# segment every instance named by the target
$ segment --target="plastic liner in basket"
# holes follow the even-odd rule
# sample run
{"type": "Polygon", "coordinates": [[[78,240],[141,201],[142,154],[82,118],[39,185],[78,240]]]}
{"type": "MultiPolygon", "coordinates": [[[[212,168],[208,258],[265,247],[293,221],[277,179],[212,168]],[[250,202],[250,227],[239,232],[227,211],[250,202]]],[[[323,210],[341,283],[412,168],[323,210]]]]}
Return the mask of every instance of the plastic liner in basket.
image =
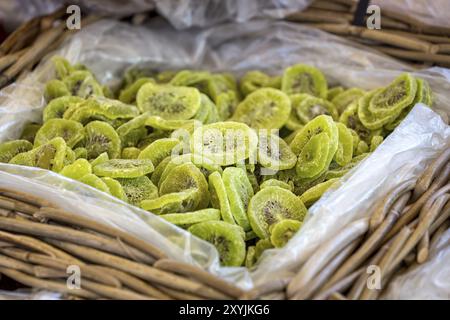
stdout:
{"type": "Polygon", "coordinates": [[[450,300],[450,230],[447,230],[441,237],[435,247],[431,248],[430,257],[428,261],[421,265],[417,265],[409,269],[403,274],[396,277],[390,284],[385,294],[381,297],[382,299],[423,300],[450,300]]]}
{"type": "MultiPolygon", "coordinates": [[[[45,170],[4,164],[0,164],[0,186],[6,186],[48,198],[66,209],[114,226],[148,241],[166,251],[170,257],[199,265],[244,288],[248,288],[269,278],[273,279],[284,275],[308,256],[315,246],[335,234],[340,226],[365,214],[368,208],[397,184],[412,177],[417,177],[427,164],[443,149],[450,139],[450,130],[436,113],[422,105],[418,105],[406,119],[374,153],[348,176],[340,188],[329,193],[312,208],[310,216],[300,231],[285,248],[268,251],[259,265],[253,270],[220,267],[216,250],[213,246],[164,221],[157,216],[122,202],[90,187],[45,170]]],[[[279,75],[285,67],[300,62],[314,65],[322,69],[331,85],[356,86],[368,89],[383,86],[404,71],[411,71],[407,66],[364,47],[314,29],[292,23],[269,21],[254,21],[242,24],[231,23],[210,28],[178,31],[163,21],[155,21],[145,26],[133,26],[115,21],[103,20],[86,28],[65,43],[57,53],[74,62],[84,63],[93,71],[102,83],[114,86],[127,68],[137,64],[141,67],[160,69],[200,68],[215,71],[229,71],[239,76],[248,70],[257,69],[279,75]]],[[[25,123],[40,120],[44,102],[42,94],[45,81],[51,78],[54,71],[49,59],[45,59],[35,71],[24,79],[0,92],[0,141],[18,138],[25,123]]],[[[413,74],[428,80],[435,95],[435,110],[448,114],[450,82],[443,69],[435,68],[413,74]]]]}

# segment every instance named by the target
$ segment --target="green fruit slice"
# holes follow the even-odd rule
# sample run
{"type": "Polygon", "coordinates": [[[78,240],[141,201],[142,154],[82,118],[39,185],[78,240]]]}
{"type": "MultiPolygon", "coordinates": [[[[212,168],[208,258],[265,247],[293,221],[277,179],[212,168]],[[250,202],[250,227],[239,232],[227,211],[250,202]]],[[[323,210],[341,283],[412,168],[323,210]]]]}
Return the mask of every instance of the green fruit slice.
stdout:
{"type": "Polygon", "coordinates": [[[55,68],[56,74],[59,79],[62,79],[69,75],[70,73],[74,71],[74,69],[71,65],[65,58],[59,56],[55,56],[51,58],[51,60],[55,68]]]}
{"type": "Polygon", "coordinates": [[[38,147],[27,152],[22,153],[18,154],[11,159],[9,163],[14,164],[28,166],[32,166],[54,171],[59,172],[64,166],[64,162],[66,158],[67,146],[63,138],[58,137],[53,139],[47,143],[38,147]]]}
{"type": "Polygon", "coordinates": [[[83,131],[83,126],[79,123],[75,121],[60,119],[51,119],[46,122],[43,125],[36,134],[34,144],[35,148],[47,143],[56,137],[60,137],[64,139],[69,147],[73,147],[84,138],[83,131]]]}
{"type": "Polygon", "coordinates": [[[44,96],[46,101],[48,102],[56,98],[66,96],[70,96],[71,94],[69,90],[63,81],[57,79],[53,79],[46,83],[46,85],[44,91],[44,96]]]}
{"type": "Polygon", "coordinates": [[[184,212],[182,213],[191,211],[195,204],[195,199],[197,195],[198,189],[190,189],[179,192],[176,192],[163,195],[150,199],[144,200],[140,202],[140,206],[145,210],[149,211],[155,214],[165,214],[177,212],[177,213],[184,212]]]}
{"type": "Polygon", "coordinates": [[[79,159],[77,160],[71,164],[64,167],[59,173],[62,175],[75,180],[79,180],[80,179],[84,176],[92,173],[92,167],[90,163],[85,159],[79,159]]]}
{"type": "Polygon", "coordinates": [[[210,199],[208,189],[208,184],[204,176],[198,168],[191,163],[185,163],[173,168],[161,184],[160,189],[160,194],[162,195],[193,189],[197,190],[193,196],[192,207],[186,209],[190,211],[206,208],[208,206],[210,199]]]}
{"type": "Polygon", "coordinates": [[[101,178],[101,179],[107,186],[111,194],[112,195],[117,198],[125,202],[128,202],[128,198],[123,187],[122,186],[118,181],[112,178],[106,177],[101,178]]]}
{"type": "Polygon", "coordinates": [[[138,159],[140,152],[141,154],[141,149],[134,147],[127,147],[122,150],[121,157],[123,159],[138,159]]]}
{"type": "MultiPolygon", "coordinates": [[[[366,142],[370,142],[372,136],[381,133],[381,130],[370,130],[363,125],[359,118],[358,113],[358,101],[357,101],[350,104],[347,108],[341,115],[339,121],[354,131],[355,131],[358,137],[366,142]]],[[[355,141],[354,146],[356,147],[359,141],[355,141]]]]}
{"type": "Polygon", "coordinates": [[[385,125],[393,121],[398,117],[402,110],[395,112],[396,113],[390,112],[385,113],[382,115],[375,115],[369,110],[369,106],[371,102],[375,95],[376,95],[384,89],[377,89],[367,93],[361,98],[358,101],[358,116],[361,122],[364,126],[370,130],[374,130],[381,129],[385,125]]]}
{"type": "Polygon", "coordinates": [[[25,126],[20,137],[20,140],[25,140],[31,142],[29,143],[34,143],[35,136],[38,130],[40,129],[41,125],[33,123],[29,123],[25,125],[25,126]]]}
{"type": "Polygon", "coordinates": [[[373,136],[371,140],[370,147],[370,152],[371,152],[375,151],[378,146],[381,145],[384,139],[382,136],[373,136]]]}
{"type": "Polygon", "coordinates": [[[346,90],[343,87],[339,86],[331,88],[330,88],[327,93],[327,99],[328,101],[332,101],[335,97],[344,92],[346,90]]]}
{"type": "Polygon", "coordinates": [[[278,222],[272,225],[271,228],[270,240],[274,246],[274,247],[279,248],[284,247],[291,238],[295,235],[302,225],[301,221],[289,219],[285,219],[278,222]]]}
{"type": "Polygon", "coordinates": [[[302,97],[301,102],[296,106],[296,110],[298,118],[303,125],[307,123],[315,118],[320,115],[327,115],[331,116],[334,120],[338,120],[338,112],[335,106],[330,102],[324,99],[318,98],[310,95],[306,97],[302,97]]]}
{"type": "Polygon", "coordinates": [[[174,148],[181,143],[180,140],[172,138],[166,138],[160,139],[152,143],[143,150],[141,152],[138,157],[138,159],[146,159],[150,160],[156,166],[165,158],[171,155],[174,148]]]}
{"type": "Polygon", "coordinates": [[[151,180],[154,184],[158,186],[159,184],[160,179],[167,165],[172,159],[172,157],[170,156],[164,159],[156,166],[154,171],[151,176],[151,180]]]}
{"type": "Polygon", "coordinates": [[[277,81],[273,78],[263,72],[254,70],[255,71],[250,71],[245,74],[240,80],[240,89],[242,93],[246,96],[259,89],[269,87],[278,88],[277,85],[277,81]]]}
{"type": "Polygon", "coordinates": [[[29,141],[25,140],[15,140],[13,141],[5,142],[0,144],[0,163],[7,163],[18,154],[26,152],[32,150],[33,146],[29,141]]]}
{"type": "Polygon", "coordinates": [[[215,101],[217,101],[218,96],[223,93],[230,91],[238,95],[238,92],[236,80],[232,74],[226,73],[222,73],[220,74],[213,74],[209,77],[208,82],[208,89],[207,91],[209,96],[215,101]]]}
{"type": "Polygon", "coordinates": [[[230,206],[234,219],[245,231],[249,231],[251,229],[247,214],[247,210],[250,199],[252,198],[254,194],[252,186],[245,171],[241,168],[229,167],[223,171],[222,177],[226,190],[230,206]]]}
{"type": "Polygon", "coordinates": [[[191,141],[191,153],[210,159],[219,165],[231,165],[247,159],[251,155],[253,155],[257,148],[257,137],[256,133],[243,123],[230,121],[226,122],[220,122],[203,126],[196,129],[193,134],[193,138],[191,141]]]}
{"type": "Polygon", "coordinates": [[[332,103],[334,104],[338,111],[340,115],[341,114],[346,110],[348,106],[356,101],[360,98],[365,94],[365,91],[361,89],[357,88],[352,88],[347,90],[346,90],[336,96],[332,99],[332,103]]]}
{"type": "Polygon", "coordinates": [[[258,152],[258,161],[263,167],[268,168],[274,170],[283,170],[293,168],[296,164],[297,160],[297,156],[293,153],[291,149],[284,140],[273,134],[269,135],[260,133],[259,137],[258,152]]]}
{"type": "Polygon", "coordinates": [[[232,91],[228,91],[226,92],[220,93],[215,100],[216,106],[218,111],[219,117],[222,121],[229,119],[233,113],[234,113],[239,102],[238,96],[237,96],[236,92],[232,91]]]}
{"type": "Polygon", "coordinates": [[[101,154],[98,157],[93,160],[90,161],[92,167],[96,166],[97,165],[101,164],[110,160],[108,155],[109,154],[105,152],[101,154]]]}
{"type": "Polygon", "coordinates": [[[250,268],[251,268],[255,265],[257,258],[256,260],[255,251],[255,246],[249,246],[247,249],[247,251],[245,261],[245,267],[250,268]]]}
{"type": "Polygon", "coordinates": [[[145,77],[137,79],[134,83],[133,83],[128,86],[120,92],[119,96],[119,100],[123,102],[124,103],[130,104],[134,104],[136,101],[136,96],[139,90],[144,84],[149,83],[154,83],[154,80],[150,78],[145,77]]]}
{"type": "Polygon", "coordinates": [[[246,97],[237,107],[231,119],[234,121],[243,122],[255,129],[279,129],[285,124],[289,117],[291,110],[291,103],[289,98],[286,94],[279,90],[270,88],[264,88],[253,92],[246,97]]]}
{"type": "Polygon", "coordinates": [[[193,225],[187,230],[192,234],[204,240],[213,244],[216,248],[219,254],[220,262],[223,266],[241,266],[244,261],[246,252],[243,231],[239,226],[234,226],[222,221],[208,221],[193,225]]]}
{"type": "Polygon", "coordinates": [[[248,216],[252,229],[262,239],[267,239],[270,235],[269,230],[270,226],[284,219],[290,219],[302,221],[308,211],[302,201],[293,193],[285,189],[277,187],[267,187],[261,190],[251,198],[248,208],[248,216]]]}
{"type": "Polygon", "coordinates": [[[340,123],[336,123],[338,129],[339,135],[339,139],[338,148],[334,157],[334,159],[340,166],[344,166],[348,164],[352,160],[353,154],[353,138],[352,134],[349,130],[344,124],[340,123]]]}
{"type": "Polygon", "coordinates": [[[88,159],[94,159],[104,152],[106,152],[111,160],[119,157],[121,152],[121,142],[119,136],[112,126],[104,122],[98,121],[94,121],[85,126],[85,130],[86,142],[85,147],[87,151],[88,159]]]}
{"type": "Polygon", "coordinates": [[[94,95],[103,96],[103,92],[102,87],[91,73],[87,71],[74,71],[67,76],[63,78],[63,81],[73,96],[78,96],[84,98],[94,95]]]}
{"type": "Polygon", "coordinates": [[[108,186],[104,183],[102,179],[93,174],[87,174],[79,179],[79,181],[92,187],[99,190],[104,192],[110,194],[110,192],[108,186]]]}
{"type": "Polygon", "coordinates": [[[211,197],[211,203],[214,208],[219,209],[223,221],[231,224],[235,224],[235,222],[231,209],[225,185],[219,172],[214,172],[208,177],[209,185],[209,189],[211,197]]]}
{"type": "Polygon", "coordinates": [[[208,81],[211,76],[210,72],[203,71],[181,70],[170,80],[169,84],[173,86],[180,86],[193,87],[197,88],[201,92],[208,93],[208,81]]]}
{"type": "Polygon", "coordinates": [[[292,192],[293,191],[293,187],[292,184],[279,180],[275,179],[269,179],[265,181],[260,185],[260,189],[262,189],[268,187],[272,187],[274,186],[282,188],[288,190],[292,192]]]}
{"type": "Polygon", "coordinates": [[[69,107],[77,105],[83,101],[85,101],[82,98],[73,96],[63,96],[54,99],[48,103],[43,112],[43,121],[46,122],[51,119],[59,118],[63,118],[64,114],[69,107]]]}
{"type": "Polygon", "coordinates": [[[398,114],[413,102],[416,95],[417,87],[417,83],[415,79],[412,75],[405,73],[396,78],[393,82],[383,89],[376,91],[368,105],[368,111],[376,117],[384,117],[389,114],[398,114]]]}
{"type": "Polygon", "coordinates": [[[255,248],[255,259],[257,260],[260,258],[264,251],[274,248],[274,247],[269,238],[265,239],[261,239],[256,243],[255,248]]]}
{"type": "Polygon", "coordinates": [[[306,93],[326,100],[327,95],[328,87],[326,79],[320,70],[311,66],[306,65],[302,64],[298,64],[285,69],[282,79],[281,89],[287,94],[289,95],[301,93],[306,93]]]}
{"type": "Polygon", "coordinates": [[[220,212],[218,209],[208,208],[209,209],[204,209],[192,212],[178,213],[160,215],[163,219],[171,223],[176,225],[181,226],[191,225],[207,221],[216,221],[220,220],[220,212]]]}
{"type": "Polygon", "coordinates": [[[141,112],[147,112],[153,116],[158,116],[166,120],[184,120],[192,118],[197,112],[200,107],[201,101],[200,93],[196,88],[184,87],[162,86],[148,83],[142,86],[139,90],[136,99],[137,105],[141,112]]]}
{"type": "Polygon", "coordinates": [[[147,176],[143,176],[136,178],[120,178],[116,179],[120,184],[123,188],[129,203],[136,206],[140,205],[142,201],[150,199],[154,199],[158,197],[158,189],[151,181],[147,176]]]}
{"type": "Polygon", "coordinates": [[[336,178],[337,179],[332,179],[322,183],[318,184],[313,187],[309,189],[300,196],[300,200],[304,203],[306,207],[309,207],[322,197],[322,195],[332,186],[337,182],[340,180],[336,178]]]}
{"type": "Polygon", "coordinates": [[[135,178],[146,175],[154,171],[154,166],[150,160],[143,160],[133,159],[129,160],[125,159],[113,159],[97,165],[93,168],[93,172],[97,175],[102,177],[121,178],[135,178]]]}

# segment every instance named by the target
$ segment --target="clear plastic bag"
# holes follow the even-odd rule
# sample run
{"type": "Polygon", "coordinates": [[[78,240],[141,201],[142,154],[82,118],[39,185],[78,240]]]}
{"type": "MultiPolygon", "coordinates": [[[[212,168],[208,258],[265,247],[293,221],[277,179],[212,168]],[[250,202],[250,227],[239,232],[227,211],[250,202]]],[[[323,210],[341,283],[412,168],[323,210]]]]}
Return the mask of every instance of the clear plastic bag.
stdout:
{"type": "MultiPolygon", "coordinates": [[[[250,271],[244,268],[220,268],[216,251],[213,246],[164,221],[155,215],[124,203],[90,187],[45,170],[0,164],[0,186],[7,186],[47,197],[67,209],[122,229],[158,246],[174,258],[196,264],[244,288],[248,288],[269,278],[273,279],[289,273],[305,260],[318,244],[334,235],[343,224],[361,217],[374,202],[399,183],[412,177],[418,177],[423,169],[450,141],[450,130],[436,113],[422,105],[418,105],[406,119],[372,155],[348,175],[341,187],[328,193],[310,210],[310,216],[302,228],[285,248],[267,251],[257,268],[250,271]]],[[[314,65],[322,69],[331,85],[356,86],[368,89],[385,85],[402,72],[411,70],[401,63],[356,44],[320,31],[293,23],[262,20],[238,24],[232,23],[205,29],[178,31],[162,20],[157,19],[146,26],[133,26],[115,21],[104,20],[87,27],[66,42],[57,53],[66,57],[72,62],[81,62],[91,68],[102,83],[114,86],[126,68],[137,64],[141,67],[159,69],[199,68],[214,71],[229,71],[240,77],[247,70],[257,69],[280,75],[285,67],[300,62],[314,65]]],[[[45,81],[52,77],[54,70],[48,59],[44,59],[37,69],[24,79],[0,92],[0,142],[17,138],[26,122],[39,121],[44,104],[42,94],[45,81]]],[[[435,94],[435,110],[450,114],[450,83],[443,69],[436,68],[414,73],[429,82],[435,94]]]]}

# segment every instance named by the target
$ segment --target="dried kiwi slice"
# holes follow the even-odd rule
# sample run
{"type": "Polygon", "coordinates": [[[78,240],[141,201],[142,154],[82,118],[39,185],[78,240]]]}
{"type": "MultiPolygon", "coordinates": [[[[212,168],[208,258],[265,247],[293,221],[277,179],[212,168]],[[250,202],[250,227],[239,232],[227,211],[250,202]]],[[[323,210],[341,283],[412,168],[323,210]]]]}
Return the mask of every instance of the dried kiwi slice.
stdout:
{"type": "MultiPolygon", "coordinates": [[[[370,130],[363,125],[359,118],[358,113],[358,100],[349,105],[345,111],[341,115],[339,121],[340,122],[347,126],[347,128],[352,129],[356,133],[358,137],[366,142],[370,142],[372,136],[381,133],[381,130],[370,130]]],[[[356,148],[359,141],[354,141],[354,147],[356,148]]]]}
{"type": "Polygon", "coordinates": [[[176,192],[163,195],[149,199],[141,201],[140,203],[140,207],[155,214],[161,214],[176,213],[189,212],[195,204],[195,200],[194,200],[197,195],[198,189],[190,189],[179,192],[176,192]]]}
{"type": "Polygon", "coordinates": [[[13,141],[5,142],[0,144],[0,163],[7,163],[18,154],[26,152],[32,150],[33,146],[29,141],[25,140],[15,140],[13,141]]]}
{"type": "Polygon", "coordinates": [[[337,95],[331,100],[334,105],[339,113],[340,114],[346,110],[349,105],[360,98],[365,94],[365,91],[361,89],[357,88],[352,88],[347,90],[346,90],[341,93],[337,95]]]}
{"type": "Polygon", "coordinates": [[[279,129],[285,124],[289,117],[291,110],[291,102],[289,98],[286,94],[279,90],[271,88],[262,88],[248,95],[237,107],[231,119],[234,121],[243,122],[255,129],[279,129]]]}
{"type": "Polygon", "coordinates": [[[231,209],[229,201],[227,192],[221,174],[218,172],[213,172],[208,178],[209,184],[209,188],[211,199],[211,203],[214,208],[219,209],[223,221],[231,224],[235,224],[235,222],[231,209]]]}
{"type": "Polygon", "coordinates": [[[207,82],[211,76],[210,72],[204,71],[181,70],[170,80],[169,84],[173,86],[180,86],[193,87],[197,88],[201,92],[208,93],[208,84],[207,82]]]}
{"type": "Polygon", "coordinates": [[[244,169],[233,167],[228,167],[223,171],[222,178],[224,183],[230,206],[234,219],[245,231],[249,231],[251,229],[247,214],[247,210],[250,199],[254,196],[254,192],[251,184],[244,169]]]}
{"type": "Polygon", "coordinates": [[[382,136],[373,136],[371,140],[370,147],[370,152],[376,151],[375,150],[379,147],[377,146],[381,145],[384,139],[382,136]]]}
{"type": "Polygon", "coordinates": [[[70,73],[74,71],[74,69],[69,62],[64,58],[60,56],[55,56],[51,58],[51,60],[55,68],[56,74],[59,79],[62,79],[69,75],[70,73]]]}
{"type": "Polygon", "coordinates": [[[384,117],[389,114],[398,114],[413,102],[416,95],[417,87],[417,83],[414,77],[411,74],[405,73],[398,77],[390,84],[386,87],[376,92],[370,100],[367,107],[368,111],[376,117],[384,117]]]}
{"type": "Polygon", "coordinates": [[[229,224],[222,221],[208,221],[195,224],[187,230],[194,235],[214,245],[219,253],[220,263],[224,266],[241,266],[244,261],[246,254],[243,229],[238,226],[229,224]]]}
{"type": "Polygon", "coordinates": [[[308,123],[295,137],[291,143],[290,146],[294,154],[298,154],[298,159],[296,167],[296,172],[300,178],[311,178],[321,173],[327,169],[333,158],[338,148],[339,135],[337,127],[331,116],[321,115],[308,123]]]}
{"type": "Polygon", "coordinates": [[[154,166],[156,166],[165,158],[171,155],[173,149],[181,143],[180,140],[172,138],[164,138],[155,141],[148,146],[139,154],[138,159],[150,159],[154,166]]]}
{"type": "Polygon", "coordinates": [[[25,125],[25,126],[20,137],[20,140],[26,140],[30,142],[30,143],[34,143],[35,136],[37,132],[40,129],[41,125],[39,124],[33,123],[29,123],[25,125]]]}
{"type": "Polygon", "coordinates": [[[71,93],[63,81],[57,79],[53,79],[46,83],[46,85],[44,91],[44,95],[45,99],[47,102],[59,97],[65,96],[69,96],[72,94],[71,93]]]}
{"type": "Polygon", "coordinates": [[[119,157],[121,152],[121,142],[119,136],[112,126],[107,123],[99,121],[94,121],[85,126],[85,131],[86,141],[85,146],[87,153],[88,159],[94,159],[104,152],[106,152],[111,160],[119,157]]]}
{"type": "Polygon", "coordinates": [[[109,188],[108,187],[103,180],[98,177],[94,174],[87,174],[79,179],[79,181],[90,186],[106,193],[110,194],[109,188]]]}
{"type": "Polygon", "coordinates": [[[353,138],[352,134],[349,130],[344,124],[340,123],[336,123],[338,128],[339,136],[338,148],[334,157],[334,161],[341,166],[345,166],[352,160],[353,154],[353,138]]]}
{"type": "Polygon", "coordinates": [[[285,69],[282,79],[281,90],[290,95],[300,93],[306,93],[326,100],[327,95],[328,87],[326,79],[323,74],[320,70],[311,66],[306,65],[302,64],[298,64],[285,69]]]}
{"type": "Polygon", "coordinates": [[[315,118],[320,115],[327,115],[331,116],[334,120],[338,120],[338,112],[335,106],[330,102],[324,99],[319,98],[309,95],[307,97],[303,97],[301,101],[296,108],[297,115],[302,124],[306,124],[307,123],[315,118]]]}
{"type": "Polygon", "coordinates": [[[217,101],[218,96],[223,93],[230,91],[235,93],[238,98],[238,92],[237,85],[235,77],[231,74],[227,73],[223,73],[219,74],[211,74],[207,82],[208,87],[207,91],[208,95],[215,101],[217,101]]]}
{"type": "Polygon", "coordinates": [[[258,260],[266,250],[274,248],[274,247],[269,238],[265,239],[261,239],[256,243],[255,248],[255,259],[258,260]]]}
{"type": "Polygon", "coordinates": [[[110,160],[108,155],[109,154],[105,152],[101,154],[96,158],[90,161],[92,167],[96,166],[97,165],[101,164],[110,160]]]}
{"type": "Polygon", "coordinates": [[[134,147],[128,147],[123,149],[122,148],[121,158],[124,159],[138,159],[140,152],[141,154],[141,149],[134,147]]]}
{"type": "Polygon", "coordinates": [[[247,251],[245,261],[245,267],[248,268],[252,268],[255,264],[257,260],[256,258],[255,251],[255,246],[249,246],[247,249],[247,251]]]}
{"type": "Polygon", "coordinates": [[[64,114],[69,107],[77,105],[83,101],[84,101],[82,98],[74,96],[65,96],[54,99],[48,103],[43,112],[43,121],[46,122],[51,119],[58,118],[63,118],[64,114]]]}
{"type": "Polygon", "coordinates": [[[336,178],[335,179],[331,179],[325,182],[320,183],[309,189],[300,196],[300,200],[304,203],[306,207],[310,207],[313,204],[318,200],[319,200],[324,193],[340,179],[336,178]]]}
{"type": "Polygon", "coordinates": [[[161,184],[160,189],[160,194],[162,195],[191,189],[195,189],[197,190],[193,196],[192,208],[185,208],[189,211],[206,208],[210,201],[208,189],[208,184],[204,176],[198,168],[191,163],[185,163],[173,168],[161,184]]]}
{"type": "Polygon", "coordinates": [[[51,140],[56,137],[60,137],[64,139],[69,147],[73,147],[84,138],[83,131],[83,126],[78,122],[69,120],[61,119],[51,119],[46,122],[43,125],[36,134],[34,146],[37,147],[49,142],[51,140]]]}
{"type": "Polygon", "coordinates": [[[142,176],[137,178],[118,178],[116,179],[120,184],[123,188],[129,203],[139,207],[142,201],[150,199],[154,199],[158,197],[158,189],[151,181],[147,176],[142,176]]]}
{"type": "Polygon", "coordinates": [[[361,122],[364,126],[370,130],[374,130],[381,129],[385,125],[392,122],[394,120],[399,116],[402,110],[394,112],[387,112],[381,115],[376,115],[369,110],[369,106],[371,102],[375,95],[379,94],[384,89],[377,89],[367,93],[361,98],[358,101],[358,116],[361,122]]]}
{"type": "Polygon", "coordinates": [[[329,89],[327,93],[327,99],[328,101],[332,101],[335,97],[344,92],[345,90],[344,88],[340,86],[336,86],[329,89]]]}
{"type": "Polygon", "coordinates": [[[143,160],[133,159],[129,160],[125,159],[113,159],[97,165],[93,167],[93,172],[97,175],[102,177],[121,178],[135,178],[146,175],[154,171],[154,167],[151,161],[147,159],[143,160]]]}
{"type": "Polygon", "coordinates": [[[72,72],[67,76],[63,78],[63,81],[66,85],[70,92],[74,96],[78,96],[84,98],[86,98],[92,95],[96,95],[103,96],[103,92],[102,87],[95,78],[89,71],[85,71],[81,70],[82,71],[76,71],[72,72]]]}
{"type": "Polygon", "coordinates": [[[300,129],[304,126],[304,121],[300,119],[298,115],[297,110],[302,102],[304,100],[311,96],[307,94],[295,94],[290,96],[291,104],[291,112],[289,117],[285,125],[289,130],[294,131],[300,129]]]}
{"type": "Polygon", "coordinates": [[[125,202],[128,202],[128,198],[121,184],[116,180],[112,178],[108,177],[104,177],[100,179],[107,185],[107,186],[110,192],[110,194],[119,199],[125,202]]]}
{"type": "Polygon", "coordinates": [[[205,125],[196,129],[193,134],[193,139],[191,139],[191,152],[212,160],[217,164],[222,165],[231,165],[237,163],[246,159],[253,155],[257,147],[257,136],[255,132],[243,123],[229,121],[225,122],[218,122],[213,124],[205,125]]]}
{"type": "Polygon", "coordinates": [[[270,229],[270,240],[274,247],[279,248],[284,247],[291,238],[295,235],[302,225],[301,221],[289,219],[284,219],[272,225],[270,229]]]}
{"type": "Polygon", "coordinates": [[[147,77],[143,77],[138,79],[133,83],[128,86],[120,92],[119,96],[119,100],[126,104],[132,103],[132,104],[136,102],[136,96],[139,90],[144,84],[149,83],[154,83],[153,79],[147,77]]]}
{"type": "Polygon", "coordinates": [[[229,119],[233,113],[234,113],[239,102],[238,96],[237,95],[235,91],[229,91],[221,93],[216,97],[215,102],[219,116],[219,118],[223,121],[229,119]]]}
{"type": "Polygon", "coordinates": [[[166,214],[160,215],[163,219],[173,224],[180,226],[184,226],[191,225],[207,221],[216,221],[220,220],[221,215],[220,214],[220,210],[212,208],[209,208],[191,212],[166,214]]]}
{"type": "Polygon", "coordinates": [[[258,161],[263,167],[268,168],[274,170],[283,170],[292,168],[296,165],[297,161],[297,157],[292,151],[285,141],[274,134],[261,134],[261,131],[259,135],[258,152],[258,161]]]}
{"type": "Polygon", "coordinates": [[[250,71],[244,74],[240,80],[240,89],[242,93],[246,96],[259,89],[267,87],[279,88],[280,87],[276,79],[260,71],[253,70],[255,71],[250,71]]]}
{"type": "Polygon", "coordinates": [[[81,179],[84,176],[92,173],[92,167],[90,163],[85,159],[79,159],[77,160],[71,164],[64,167],[59,173],[60,174],[69,178],[71,178],[77,180],[81,179]]]}
{"type": "Polygon", "coordinates": [[[151,180],[155,185],[159,185],[159,182],[162,175],[167,165],[172,159],[172,157],[170,156],[164,159],[156,166],[154,171],[151,176],[151,180]]]}
{"type": "Polygon", "coordinates": [[[64,162],[66,158],[67,146],[63,138],[57,137],[47,143],[31,150],[30,151],[18,154],[11,159],[9,163],[12,164],[37,167],[58,172],[64,167],[64,162]]]}
{"type": "Polygon", "coordinates": [[[274,186],[282,188],[288,190],[292,192],[293,190],[293,185],[283,181],[275,179],[269,179],[265,181],[260,185],[260,189],[262,189],[268,187],[274,186]]]}
{"type": "Polygon", "coordinates": [[[302,201],[293,193],[285,189],[274,186],[272,187],[267,187],[262,189],[250,199],[248,210],[248,216],[252,229],[262,239],[267,239],[270,235],[269,230],[270,226],[284,219],[290,219],[302,221],[307,212],[306,208],[302,201]]]}
{"type": "Polygon", "coordinates": [[[197,89],[188,87],[161,86],[150,83],[146,83],[139,90],[136,99],[137,105],[142,112],[149,112],[150,115],[159,116],[167,120],[184,120],[192,118],[197,112],[200,107],[201,101],[200,93],[197,89]]]}

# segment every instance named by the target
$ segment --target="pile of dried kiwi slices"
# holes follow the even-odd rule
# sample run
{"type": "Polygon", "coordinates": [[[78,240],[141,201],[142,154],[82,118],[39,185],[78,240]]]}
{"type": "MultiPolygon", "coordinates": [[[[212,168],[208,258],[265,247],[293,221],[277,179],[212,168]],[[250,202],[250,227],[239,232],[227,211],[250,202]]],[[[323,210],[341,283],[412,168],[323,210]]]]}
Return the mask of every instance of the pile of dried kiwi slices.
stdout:
{"type": "Polygon", "coordinates": [[[44,94],[47,104],[43,112],[42,123],[26,125],[20,139],[0,144],[0,162],[44,168],[89,185],[131,204],[143,208],[215,245],[223,265],[253,267],[266,249],[283,247],[300,228],[309,208],[347,172],[382,143],[383,139],[402,121],[417,102],[432,105],[432,93],[427,83],[408,74],[402,74],[386,87],[367,92],[358,88],[329,87],[325,77],[317,68],[300,64],[288,67],[281,76],[272,76],[260,71],[248,71],[238,82],[231,74],[189,70],[156,72],[134,68],[124,74],[122,87],[115,92],[101,85],[89,69],[80,64],[72,65],[62,57],[54,57],[55,78],[46,84],[44,94]]]}

